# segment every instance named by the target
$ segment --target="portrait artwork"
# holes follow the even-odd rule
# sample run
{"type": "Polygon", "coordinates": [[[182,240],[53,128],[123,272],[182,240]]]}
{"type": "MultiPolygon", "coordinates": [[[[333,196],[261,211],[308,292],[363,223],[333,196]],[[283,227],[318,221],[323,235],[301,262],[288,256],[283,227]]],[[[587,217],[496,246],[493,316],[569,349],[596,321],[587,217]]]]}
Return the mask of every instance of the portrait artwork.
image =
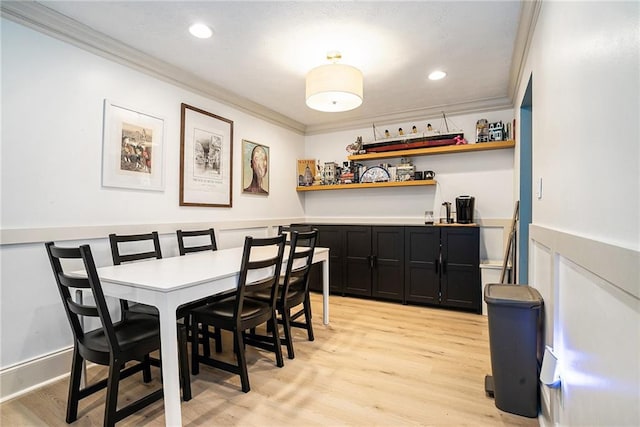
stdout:
{"type": "Polygon", "coordinates": [[[243,139],[243,193],[265,195],[269,195],[269,147],[249,141],[243,139]]]}

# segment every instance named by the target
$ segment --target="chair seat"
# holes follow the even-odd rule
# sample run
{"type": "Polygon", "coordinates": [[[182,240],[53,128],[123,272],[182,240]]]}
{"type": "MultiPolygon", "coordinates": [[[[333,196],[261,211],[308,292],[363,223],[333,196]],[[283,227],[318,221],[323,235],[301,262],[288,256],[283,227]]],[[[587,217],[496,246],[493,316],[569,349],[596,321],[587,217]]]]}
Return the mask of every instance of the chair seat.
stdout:
{"type": "MultiPolygon", "coordinates": [[[[233,319],[234,315],[235,300],[234,296],[226,299],[194,309],[192,313],[200,318],[204,317],[210,319],[218,319],[222,320],[229,319],[233,319]]],[[[271,315],[271,308],[268,303],[256,300],[245,299],[240,316],[241,321],[252,321],[258,318],[265,317],[269,318],[271,315]]]]}
{"type": "MultiPolygon", "coordinates": [[[[137,313],[123,321],[113,324],[115,334],[121,352],[139,354],[142,356],[158,348],[160,344],[160,340],[159,323],[158,318],[137,313]]],[[[109,345],[104,330],[101,328],[86,333],[79,341],[79,344],[87,350],[93,353],[93,357],[86,357],[90,360],[96,363],[102,363],[106,360],[108,365],[109,351],[109,345]],[[93,360],[97,356],[102,360],[93,360]],[[99,357],[101,353],[105,357],[99,357]]]]}
{"type": "MultiPolygon", "coordinates": [[[[176,314],[178,319],[185,317],[188,313],[190,311],[198,307],[203,306],[216,300],[211,298],[206,298],[196,301],[192,302],[179,306],[176,314]]],[[[131,303],[130,301],[129,305],[128,312],[131,313],[143,314],[158,317],[159,313],[156,307],[149,305],[141,303],[131,303]]]]}
{"type": "MultiPolygon", "coordinates": [[[[300,286],[296,286],[294,287],[290,287],[287,294],[287,300],[293,303],[304,300],[305,296],[305,290],[300,286]]],[[[268,302],[270,299],[270,293],[262,291],[260,292],[249,293],[245,296],[248,298],[260,301],[268,302]]],[[[282,293],[283,286],[279,286],[279,295],[281,291],[282,293]]],[[[277,305],[280,305],[280,297],[277,302],[277,305]]]]}
{"type": "Polygon", "coordinates": [[[133,313],[146,314],[158,317],[159,313],[156,307],[149,305],[141,303],[133,303],[129,302],[127,311],[133,313]]]}

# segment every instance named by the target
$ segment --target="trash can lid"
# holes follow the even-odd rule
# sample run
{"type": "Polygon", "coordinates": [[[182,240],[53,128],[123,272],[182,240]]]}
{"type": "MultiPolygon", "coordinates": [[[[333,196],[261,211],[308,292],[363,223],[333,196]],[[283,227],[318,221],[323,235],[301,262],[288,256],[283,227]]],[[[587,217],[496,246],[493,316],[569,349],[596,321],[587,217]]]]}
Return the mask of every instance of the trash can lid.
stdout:
{"type": "Polygon", "coordinates": [[[536,289],[526,285],[502,284],[488,284],[485,288],[484,299],[487,304],[491,304],[505,306],[514,306],[526,308],[535,308],[540,306],[543,300],[540,294],[536,289]]]}

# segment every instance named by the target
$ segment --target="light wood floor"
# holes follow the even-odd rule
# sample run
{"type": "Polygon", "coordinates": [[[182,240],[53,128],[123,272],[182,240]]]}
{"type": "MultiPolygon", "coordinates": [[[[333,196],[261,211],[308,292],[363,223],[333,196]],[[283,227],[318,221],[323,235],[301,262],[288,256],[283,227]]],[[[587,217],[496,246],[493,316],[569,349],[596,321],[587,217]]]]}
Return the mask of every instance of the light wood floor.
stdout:
{"type": "MultiPolygon", "coordinates": [[[[321,324],[321,295],[313,294],[315,342],[307,342],[304,330],[295,330],[296,359],[286,359],[284,368],[276,368],[272,354],[247,346],[251,391],[246,394],[240,391],[239,377],[201,365],[200,374],[192,377],[193,399],[182,404],[183,424],[191,426],[403,426],[407,425],[450,426],[498,426],[503,425],[538,426],[538,421],[500,411],[484,393],[484,377],[490,370],[487,317],[441,309],[411,306],[335,296],[331,297],[331,323],[327,328],[321,324]]],[[[68,380],[64,379],[0,405],[2,426],[64,426],[68,380]]],[[[104,406],[104,391],[81,401],[78,420],[73,426],[102,426],[104,406]]],[[[160,401],[122,421],[119,426],[164,426],[163,403],[160,401]]],[[[137,397],[158,385],[158,371],[154,370],[154,382],[144,385],[139,374],[122,381],[120,403],[137,397]]],[[[103,367],[94,367],[89,370],[89,378],[98,378],[106,373],[103,367]]],[[[232,350],[230,336],[224,335],[225,352],[232,350]]]]}

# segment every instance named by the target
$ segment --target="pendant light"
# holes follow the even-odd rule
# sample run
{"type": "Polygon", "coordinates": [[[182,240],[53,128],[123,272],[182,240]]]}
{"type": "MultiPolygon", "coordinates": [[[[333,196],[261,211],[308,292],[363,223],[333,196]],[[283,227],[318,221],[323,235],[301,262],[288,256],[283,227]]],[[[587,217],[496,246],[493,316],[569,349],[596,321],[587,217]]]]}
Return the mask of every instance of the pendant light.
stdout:
{"type": "Polygon", "coordinates": [[[328,52],[327,59],[333,63],[319,66],[309,71],[306,77],[306,102],[307,106],[318,111],[329,112],[340,112],[352,110],[360,106],[363,101],[363,76],[361,71],[354,67],[338,63],[342,55],[338,52],[328,52]]]}

